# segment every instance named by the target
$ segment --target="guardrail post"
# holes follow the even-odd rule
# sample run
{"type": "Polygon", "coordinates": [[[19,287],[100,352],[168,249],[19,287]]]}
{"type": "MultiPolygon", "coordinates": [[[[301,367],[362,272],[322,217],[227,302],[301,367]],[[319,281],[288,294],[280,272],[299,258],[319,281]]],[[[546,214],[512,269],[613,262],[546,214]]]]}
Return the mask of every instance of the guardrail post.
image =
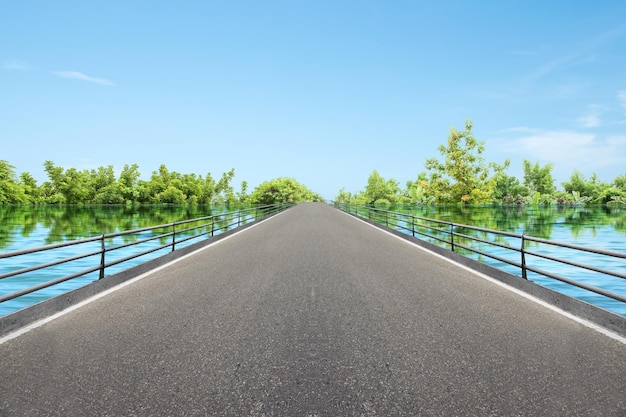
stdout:
{"type": "Polygon", "coordinates": [[[522,278],[526,280],[528,279],[527,276],[526,264],[525,251],[525,237],[523,233],[521,236],[521,258],[522,274],[522,278]]]}
{"type": "Polygon", "coordinates": [[[172,252],[175,251],[175,245],[176,227],[175,229],[176,223],[172,223],[172,231],[173,229],[172,236],[172,252]]]}
{"type": "Polygon", "coordinates": [[[104,277],[105,256],[105,245],[104,234],[102,234],[101,239],[101,258],[100,262],[99,279],[103,279],[104,277]]]}
{"type": "Polygon", "coordinates": [[[454,223],[450,223],[450,240],[451,248],[452,252],[455,252],[454,235],[454,223]]]}
{"type": "Polygon", "coordinates": [[[415,237],[415,217],[413,216],[411,216],[412,222],[411,221],[412,225],[412,236],[415,237]]]}

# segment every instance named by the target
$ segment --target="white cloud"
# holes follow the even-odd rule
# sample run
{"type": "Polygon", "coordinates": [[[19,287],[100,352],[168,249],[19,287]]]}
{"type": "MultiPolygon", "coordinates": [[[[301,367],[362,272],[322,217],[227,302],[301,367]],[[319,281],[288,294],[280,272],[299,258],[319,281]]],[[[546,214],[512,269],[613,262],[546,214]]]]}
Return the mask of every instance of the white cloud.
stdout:
{"type": "Polygon", "coordinates": [[[592,128],[600,126],[601,122],[600,117],[603,111],[602,106],[595,104],[590,106],[587,114],[577,119],[581,126],[585,128],[592,128]]]}
{"type": "Polygon", "coordinates": [[[625,147],[626,149],[626,135],[619,135],[617,136],[612,136],[608,138],[607,139],[607,144],[612,147],[625,147]]]}
{"type": "Polygon", "coordinates": [[[594,172],[622,170],[626,163],[626,135],[613,136],[602,138],[595,134],[571,131],[551,131],[530,129],[526,132],[519,128],[509,131],[508,139],[500,138],[500,151],[518,160],[527,159],[532,162],[537,161],[543,164],[553,163],[556,177],[567,178],[575,168],[587,174],[594,172]]]}
{"type": "Polygon", "coordinates": [[[4,62],[3,67],[4,69],[13,70],[28,71],[31,67],[27,63],[17,60],[13,59],[4,62]]]}
{"type": "Polygon", "coordinates": [[[74,79],[84,81],[110,86],[114,86],[115,84],[108,80],[103,78],[98,78],[89,76],[77,71],[57,71],[52,73],[63,78],[74,79]]]}
{"type": "Polygon", "coordinates": [[[598,127],[600,124],[600,120],[597,114],[587,114],[587,115],[580,117],[578,120],[582,127],[589,128],[598,127]]]}

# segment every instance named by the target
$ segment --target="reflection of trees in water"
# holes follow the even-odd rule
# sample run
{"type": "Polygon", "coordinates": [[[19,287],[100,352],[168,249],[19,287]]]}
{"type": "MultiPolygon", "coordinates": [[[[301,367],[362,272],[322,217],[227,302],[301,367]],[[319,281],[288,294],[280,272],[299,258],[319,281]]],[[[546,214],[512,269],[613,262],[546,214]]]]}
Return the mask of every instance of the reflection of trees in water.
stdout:
{"type": "MultiPolygon", "coordinates": [[[[0,206],[0,249],[9,247],[18,238],[27,239],[38,227],[48,229],[44,244],[49,244],[129,230],[137,229],[187,220],[238,210],[239,206],[166,205],[150,206],[146,205],[94,206],[0,206]]],[[[191,228],[207,222],[208,227],[187,232],[191,234],[197,234],[211,229],[211,219],[179,226],[180,230],[191,228]]],[[[224,228],[232,221],[232,216],[227,218],[218,218],[215,222],[215,229],[224,228]]],[[[171,227],[158,229],[151,232],[152,236],[172,231],[171,227]]],[[[137,234],[123,236],[126,243],[138,240],[137,234]]]]}
{"type": "MultiPolygon", "coordinates": [[[[620,233],[626,234],[626,208],[605,206],[565,207],[552,206],[548,207],[508,206],[472,206],[462,205],[410,206],[398,206],[386,207],[390,210],[453,223],[527,235],[540,238],[550,239],[554,232],[554,228],[557,224],[569,229],[573,238],[579,237],[583,232],[589,232],[595,235],[600,228],[609,227],[620,233]]],[[[481,232],[464,229],[462,233],[472,236],[481,237],[481,232]]]]}

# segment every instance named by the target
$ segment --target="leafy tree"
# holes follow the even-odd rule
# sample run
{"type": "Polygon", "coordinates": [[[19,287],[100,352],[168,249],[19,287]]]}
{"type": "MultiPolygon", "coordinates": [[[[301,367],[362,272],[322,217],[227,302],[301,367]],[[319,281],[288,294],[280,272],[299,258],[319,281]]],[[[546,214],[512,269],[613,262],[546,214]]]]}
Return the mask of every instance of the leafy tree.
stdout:
{"type": "Polygon", "coordinates": [[[368,182],[363,196],[366,204],[394,204],[398,198],[400,190],[398,182],[394,179],[386,180],[374,169],[368,178],[368,182]]]}
{"type": "Polygon", "coordinates": [[[335,203],[348,204],[355,204],[354,197],[352,193],[351,192],[347,192],[344,188],[341,188],[338,194],[335,198],[334,201],[335,203]]]}
{"type": "Polygon", "coordinates": [[[215,186],[214,191],[214,199],[221,203],[235,203],[236,201],[231,183],[235,175],[234,169],[231,170],[222,174],[222,176],[215,186]]]}
{"type": "Polygon", "coordinates": [[[250,202],[254,204],[296,203],[316,201],[323,201],[323,198],[292,178],[279,178],[268,181],[265,181],[255,188],[253,192],[250,196],[250,202]]]}
{"type": "Polygon", "coordinates": [[[209,172],[201,182],[200,187],[200,193],[198,201],[201,204],[211,204],[213,201],[215,190],[216,183],[209,172]]]}
{"type": "Polygon", "coordinates": [[[464,130],[459,132],[452,126],[447,142],[447,146],[442,144],[437,148],[443,157],[443,162],[435,158],[426,159],[425,166],[430,173],[430,186],[438,202],[467,203],[479,204],[491,201],[496,183],[495,179],[490,174],[490,165],[486,164],[482,155],[485,148],[484,142],[479,142],[472,133],[473,122],[466,120],[464,130]]]}
{"type": "Polygon", "coordinates": [[[130,167],[127,163],[120,174],[118,182],[119,186],[119,190],[122,196],[124,202],[130,203],[130,202],[137,202],[140,194],[138,187],[139,183],[138,182],[140,175],[139,168],[137,164],[132,164],[130,167]]]}
{"type": "Polygon", "coordinates": [[[583,174],[577,170],[575,170],[570,177],[570,181],[562,183],[565,193],[579,193],[580,196],[585,197],[592,201],[600,201],[609,185],[600,181],[595,173],[591,176],[589,180],[586,180],[583,174]]]}
{"type": "Polygon", "coordinates": [[[48,175],[49,180],[48,185],[44,189],[47,203],[60,203],[75,204],[88,202],[89,192],[89,171],[84,171],[80,172],[75,168],[70,168],[64,171],[64,168],[55,166],[53,162],[48,160],[44,164],[44,169],[48,175]]]}
{"type": "Polygon", "coordinates": [[[247,181],[242,181],[240,188],[240,192],[237,195],[237,199],[238,199],[240,203],[244,204],[248,202],[249,197],[247,192],[248,188],[248,184],[247,181]]]}
{"type": "Polygon", "coordinates": [[[159,203],[170,204],[184,204],[186,199],[185,194],[177,187],[173,184],[169,184],[165,190],[157,194],[154,198],[155,202],[159,203]]]}
{"type": "Polygon", "coordinates": [[[20,183],[28,199],[28,203],[41,203],[41,192],[38,186],[36,181],[29,172],[23,172],[20,176],[20,183]]]}
{"type": "Polygon", "coordinates": [[[612,186],[624,192],[626,192],[626,174],[625,174],[615,178],[612,183],[612,186]]]}
{"type": "Polygon", "coordinates": [[[109,166],[105,167],[100,167],[96,170],[90,170],[87,187],[89,194],[86,199],[88,203],[105,204],[118,204],[124,202],[124,198],[121,192],[121,188],[115,177],[113,166],[109,166]]]}
{"type": "Polygon", "coordinates": [[[126,201],[123,195],[122,188],[118,182],[115,182],[98,189],[96,193],[90,202],[94,204],[121,204],[126,201]]]}
{"type": "Polygon", "coordinates": [[[30,200],[24,191],[24,189],[18,182],[15,174],[14,167],[4,160],[0,160],[0,204],[22,204],[29,203],[30,200]]]}
{"type": "Polygon", "coordinates": [[[65,171],[63,183],[60,191],[63,193],[68,204],[76,204],[88,202],[90,193],[89,186],[89,177],[87,171],[79,171],[75,168],[70,168],[65,171]]]}
{"type": "Polygon", "coordinates": [[[524,159],[523,163],[524,177],[524,184],[529,190],[530,194],[539,193],[542,195],[551,195],[555,193],[556,189],[552,175],[553,164],[549,163],[542,167],[541,167],[537,161],[534,165],[529,161],[524,159]]]}
{"type": "Polygon", "coordinates": [[[407,181],[405,190],[402,195],[402,203],[424,205],[432,204],[435,200],[435,196],[431,192],[426,173],[420,173],[416,181],[407,181]]]}
{"type": "Polygon", "coordinates": [[[527,188],[521,185],[519,179],[503,172],[496,174],[496,185],[494,189],[493,199],[504,204],[513,204],[525,201],[520,197],[526,197],[529,193],[527,188]]]}

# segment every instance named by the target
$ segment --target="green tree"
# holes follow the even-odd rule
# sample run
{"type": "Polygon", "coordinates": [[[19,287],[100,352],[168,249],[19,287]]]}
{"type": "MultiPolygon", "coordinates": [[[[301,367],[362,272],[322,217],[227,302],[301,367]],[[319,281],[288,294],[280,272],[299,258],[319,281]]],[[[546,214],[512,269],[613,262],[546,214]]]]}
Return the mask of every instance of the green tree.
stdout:
{"type": "Polygon", "coordinates": [[[472,133],[473,122],[466,120],[464,130],[459,132],[452,126],[447,142],[447,146],[442,144],[437,148],[443,157],[443,162],[435,158],[426,159],[425,168],[430,172],[430,186],[438,202],[467,203],[479,204],[491,201],[496,183],[495,179],[491,174],[491,166],[486,164],[482,155],[485,149],[484,142],[479,142],[472,133]]]}
{"type": "Polygon", "coordinates": [[[394,179],[386,180],[379,174],[377,170],[373,170],[368,179],[368,182],[365,191],[363,195],[365,199],[365,204],[395,204],[399,198],[400,190],[398,182],[394,179]]]}
{"type": "Polygon", "coordinates": [[[616,188],[624,192],[626,192],[626,174],[619,176],[614,179],[611,185],[616,188]]]}
{"type": "Polygon", "coordinates": [[[338,195],[334,198],[334,202],[336,203],[347,204],[352,204],[353,202],[353,197],[352,193],[347,191],[343,188],[342,187],[339,191],[338,195]]]}
{"type": "Polygon", "coordinates": [[[215,185],[213,196],[213,198],[216,202],[229,204],[237,202],[236,201],[233,188],[231,183],[235,175],[234,169],[231,169],[230,171],[223,173],[221,178],[215,185]]]}
{"type": "Polygon", "coordinates": [[[55,166],[52,161],[47,160],[44,164],[44,169],[48,175],[49,181],[43,189],[46,197],[45,199],[47,203],[63,203],[72,204],[85,203],[89,194],[89,175],[88,171],[81,172],[74,168],[70,168],[64,171],[64,168],[55,166]]]}
{"type": "Polygon", "coordinates": [[[546,195],[550,196],[556,192],[556,188],[554,185],[554,180],[552,176],[552,172],[553,164],[549,163],[541,167],[537,161],[534,165],[529,161],[524,159],[523,163],[524,177],[524,186],[526,186],[531,194],[539,193],[541,195],[546,195]]]}
{"type": "Polygon", "coordinates": [[[126,164],[121,172],[118,180],[119,188],[121,194],[124,202],[130,203],[138,201],[140,195],[139,188],[139,182],[138,182],[140,175],[139,168],[137,164],[130,165],[126,164]]]}
{"type": "Polygon", "coordinates": [[[31,202],[29,198],[24,191],[24,189],[18,182],[14,169],[16,168],[4,160],[0,160],[0,204],[25,204],[31,202]]]}
{"type": "Polygon", "coordinates": [[[32,176],[29,172],[23,172],[20,176],[20,183],[28,199],[28,203],[34,203],[36,204],[41,202],[41,191],[37,184],[36,180],[32,176]]]}
{"type": "Polygon", "coordinates": [[[70,168],[65,171],[63,184],[61,191],[64,195],[68,204],[76,204],[88,202],[88,197],[90,196],[89,181],[89,175],[88,171],[79,171],[75,168],[70,168]]]}
{"type": "Polygon", "coordinates": [[[496,175],[496,185],[494,189],[493,197],[494,201],[500,202],[504,204],[510,204],[519,203],[525,201],[522,197],[528,196],[528,189],[520,184],[519,179],[504,172],[501,172],[496,175]]]}
{"type": "Polygon", "coordinates": [[[256,187],[250,196],[250,202],[254,204],[296,203],[316,201],[323,201],[323,198],[292,178],[277,178],[262,183],[256,187]]]}
{"type": "Polygon", "coordinates": [[[116,180],[113,166],[108,166],[106,167],[100,167],[96,170],[91,170],[89,173],[88,187],[89,193],[88,202],[98,204],[119,204],[124,202],[124,197],[122,193],[122,188],[118,181],[116,180]]]}
{"type": "Polygon", "coordinates": [[[216,184],[215,181],[210,173],[207,173],[205,177],[202,180],[200,186],[200,195],[198,201],[201,204],[212,204],[215,193],[215,188],[216,184]]]}
{"type": "Polygon", "coordinates": [[[594,201],[598,201],[602,200],[603,195],[609,186],[609,185],[599,180],[599,179],[594,172],[588,181],[583,174],[579,170],[574,170],[569,181],[562,183],[565,193],[577,193],[583,197],[588,197],[589,200],[594,201]]]}
{"type": "Polygon", "coordinates": [[[248,193],[248,185],[247,181],[242,181],[240,188],[240,192],[237,195],[237,199],[238,199],[240,203],[245,204],[247,203],[249,198],[248,193]]]}
{"type": "Polygon", "coordinates": [[[166,189],[154,196],[154,201],[158,203],[167,204],[184,204],[186,200],[186,196],[174,183],[170,183],[166,189]]]}
{"type": "Polygon", "coordinates": [[[403,193],[402,199],[402,203],[410,204],[425,205],[431,204],[435,202],[435,196],[431,193],[429,184],[426,178],[426,173],[421,173],[416,181],[407,181],[406,188],[403,193]]]}

